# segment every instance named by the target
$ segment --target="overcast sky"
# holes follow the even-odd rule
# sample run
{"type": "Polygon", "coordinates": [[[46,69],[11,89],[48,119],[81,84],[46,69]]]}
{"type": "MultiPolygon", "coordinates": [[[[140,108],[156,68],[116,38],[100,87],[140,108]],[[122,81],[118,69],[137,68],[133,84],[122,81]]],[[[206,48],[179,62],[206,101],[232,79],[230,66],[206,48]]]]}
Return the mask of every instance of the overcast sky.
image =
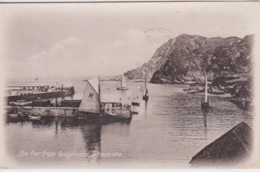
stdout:
{"type": "Polygon", "coordinates": [[[211,3],[210,9],[207,3],[150,3],[126,4],[121,4],[17,4],[1,5],[1,9],[4,14],[4,23],[1,33],[4,37],[4,55],[5,72],[17,77],[25,77],[74,76],[109,75],[117,75],[141,65],[149,60],[159,46],[170,39],[182,34],[194,34],[209,37],[214,37],[218,36],[223,37],[234,36],[243,37],[248,34],[253,34],[255,29],[252,24],[256,21],[256,7],[260,4],[236,3],[211,3]]]}

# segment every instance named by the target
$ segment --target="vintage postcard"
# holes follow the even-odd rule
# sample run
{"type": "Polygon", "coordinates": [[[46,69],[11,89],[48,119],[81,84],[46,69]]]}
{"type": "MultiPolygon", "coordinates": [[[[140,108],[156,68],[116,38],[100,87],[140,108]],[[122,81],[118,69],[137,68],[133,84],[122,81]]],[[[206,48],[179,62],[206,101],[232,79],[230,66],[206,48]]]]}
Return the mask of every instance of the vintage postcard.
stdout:
{"type": "Polygon", "coordinates": [[[259,106],[259,80],[257,76],[259,71],[259,15],[259,2],[130,2],[126,3],[118,2],[89,3],[0,3],[1,87],[1,149],[0,166],[7,169],[42,168],[82,168],[86,169],[95,168],[183,168],[187,169],[204,168],[259,168],[259,106]]]}

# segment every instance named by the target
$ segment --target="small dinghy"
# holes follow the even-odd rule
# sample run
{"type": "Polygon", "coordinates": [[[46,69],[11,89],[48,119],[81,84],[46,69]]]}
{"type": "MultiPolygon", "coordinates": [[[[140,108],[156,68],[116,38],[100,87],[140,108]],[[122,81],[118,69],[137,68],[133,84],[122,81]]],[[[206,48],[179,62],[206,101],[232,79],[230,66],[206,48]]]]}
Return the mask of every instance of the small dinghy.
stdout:
{"type": "Polygon", "coordinates": [[[41,116],[33,114],[29,115],[28,114],[28,119],[31,120],[40,120],[41,118],[41,116]]]}
{"type": "Polygon", "coordinates": [[[13,118],[18,118],[20,116],[16,113],[13,113],[8,115],[10,116],[8,117],[13,118]]]}

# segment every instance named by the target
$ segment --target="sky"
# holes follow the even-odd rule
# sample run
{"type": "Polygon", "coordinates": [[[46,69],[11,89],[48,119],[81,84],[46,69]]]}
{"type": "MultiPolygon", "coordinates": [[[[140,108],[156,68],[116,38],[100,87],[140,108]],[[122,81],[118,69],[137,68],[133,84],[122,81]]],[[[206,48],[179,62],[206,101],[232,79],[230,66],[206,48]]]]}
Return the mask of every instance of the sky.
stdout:
{"type": "Polygon", "coordinates": [[[164,43],[170,39],[176,37],[181,34],[192,34],[210,37],[225,37],[234,36],[243,37],[248,34],[254,34],[256,30],[254,26],[257,15],[256,11],[260,4],[244,3],[135,3],[118,3],[82,4],[71,3],[67,4],[7,4],[1,5],[1,17],[3,24],[0,29],[1,37],[3,41],[3,53],[1,54],[4,64],[4,71],[8,76],[23,77],[32,77],[69,76],[118,75],[135,68],[149,61],[157,49],[164,43]]]}

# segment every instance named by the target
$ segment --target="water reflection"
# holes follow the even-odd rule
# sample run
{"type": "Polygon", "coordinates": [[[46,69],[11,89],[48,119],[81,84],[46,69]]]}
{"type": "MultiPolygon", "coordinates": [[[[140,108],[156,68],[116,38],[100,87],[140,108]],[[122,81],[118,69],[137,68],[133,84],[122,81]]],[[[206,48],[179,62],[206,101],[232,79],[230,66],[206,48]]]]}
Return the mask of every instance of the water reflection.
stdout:
{"type": "Polygon", "coordinates": [[[97,124],[90,124],[86,125],[81,125],[80,127],[82,134],[82,136],[86,145],[85,146],[85,150],[87,154],[87,160],[95,160],[98,162],[100,159],[101,161],[101,125],[97,124]]]}
{"type": "Polygon", "coordinates": [[[85,143],[85,154],[88,161],[92,160],[98,161],[100,160],[101,146],[101,125],[97,120],[91,122],[87,119],[80,119],[76,117],[55,117],[54,120],[56,132],[57,135],[58,133],[58,126],[60,125],[61,130],[72,129],[80,129],[84,143],[85,143]]]}
{"type": "Polygon", "coordinates": [[[25,123],[30,124],[26,126],[30,126],[31,125],[32,129],[40,129],[49,128],[55,130],[55,137],[58,137],[59,135],[63,135],[66,130],[71,131],[71,130],[80,131],[82,136],[81,137],[84,144],[85,151],[84,157],[89,161],[93,161],[98,162],[102,159],[101,155],[101,132],[102,126],[104,127],[103,132],[105,131],[110,132],[106,129],[111,128],[120,128],[120,131],[124,132],[122,135],[127,136],[129,131],[125,133],[125,128],[129,129],[129,125],[130,121],[117,121],[105,122],[99,119],[91,120],[86,118],[70,117],[63,117],[57,116],[53,117],[47,116],[49,117],[44,116],[39,119],[41,120],[31,120],[23,118],[10,118],[7,114],[6,124],[19,124],[23,125],[25,123]]]}
{"type": "MultiPolygon", "coordinates": [[[[53,123],[54,117],[43,117],[39,120],[31,120],[32,126],[34,128],[49,128],[51,127],[53,123]]],[[[26,120],[26,122],[30,122],[30,120],[26,120]]]]}
{"type": "Polygon", "coordinates": [[[144,110],[145,120],[147,120],[147,106],[148,102],[146,101],[145,100],[145,105],[144,110]]]}
{"type": "MultiPolygon", "coordinates": [[[[102,162],[107,163],[136,162],[179,162],[188,163],[193,155],[204,147],[231,128],[239,122],[244,121],[250,124],[252,123],[253,117],[250,112],[244,114],[232,103],[221,97],[212,96],[211,101],[211,106],[208,113],[202,113],[200,105],[201,94],[188,94],[178,91],[183,86],[175,85],[168,85],[150,84],[150,95],[151,99],[147,102],[140,100],[139,114],[133,116],[132,121],[119,122],[109,121],[107,118],[100,121],[91,121],[67,117],[52,117],[43,118],[38,121],[20,120],[14,116],[7,120],[6,128],[7,142],[7,149],[11,155],[17,156],[20,150],[25,150],[29,151],[34,150],[56,152],[62,151],[70,153],[74,151],[86,153],[83,158],[73,157],[69,159],[57,157],[49,160],[41,158],[27,157],[24,161],[32,162],[37,161],[41,162],[50,161],[57,162],[70,161],[75,162],[84,161],[82,162],[91,161],[98,162],[102,157],[102,162]],[[114,157],[107,158],[102,155],[114,152],[120,152],[123,156],[122,158],[114,157]]],[[[101,90],[109,92],[113,95],[121,94],[121,91],[117,91],[109,81],[101,90]]],[[[129,83],[129,89],[138,87],[139,83],[129,83]]],[[[125,95],[125,100],[130,96],[125,95]]]]}
{"type": "Polygon", "coordinates": [[[207,140],[207,116],[208,112],[206,111],[202,111],[204,122],[204,131],[205,137],[207,140]]]}
{"type": "Polygon", "coordinates": [[[20,123],[21,125],[21,127],[24,123],[25,121],[26,123],[26,119],[22,118],[18,116],[14,116],[13,114],[5,114],[5,118],[6,124],[13,123],[20,123]]]}

